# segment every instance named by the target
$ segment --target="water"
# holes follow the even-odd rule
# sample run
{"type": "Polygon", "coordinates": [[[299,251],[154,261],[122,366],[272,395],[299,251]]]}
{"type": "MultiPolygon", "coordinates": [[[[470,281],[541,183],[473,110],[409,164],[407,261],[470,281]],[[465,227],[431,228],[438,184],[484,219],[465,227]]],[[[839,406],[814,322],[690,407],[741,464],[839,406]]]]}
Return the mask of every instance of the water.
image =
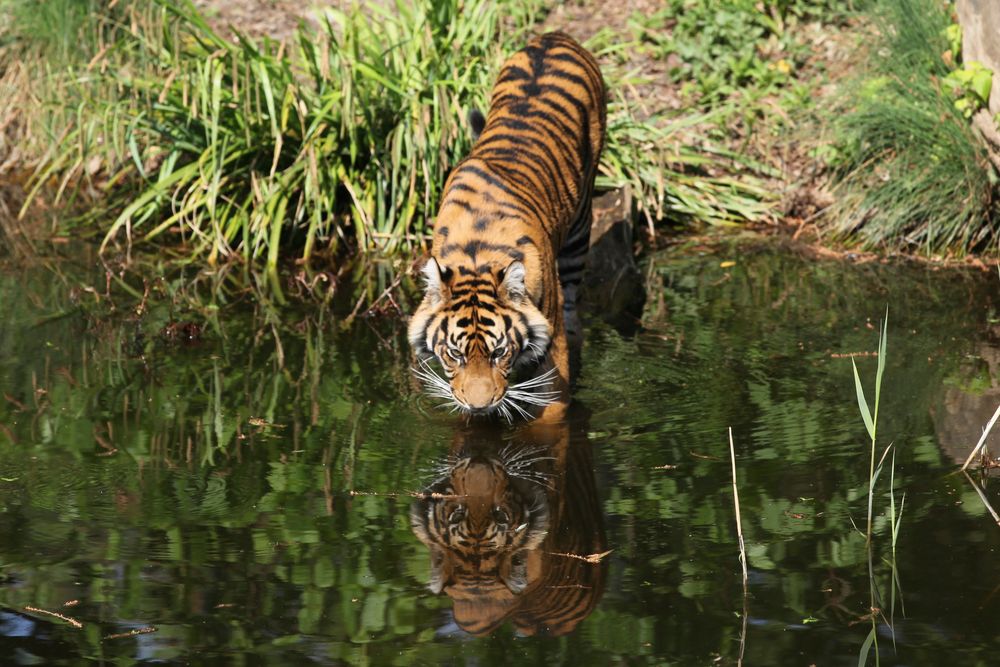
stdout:
{"type": "MultiPolygon", "coordinates": [[[[893,263],[850,264],[814,258],[767,240],[673,251],[647,259],[643,269],[650,289],[640,331],[623,333],[591,317],[586,333],[582,374],[568,425],[543,434],[493,427],[469,429],[419,395],[409,376],[404,326],[389,304],[343,328],[347,306],[278,308],[236,294],[196,300],[183,290],[184,276],[152,283],[145,303],[141,281],[126,275],[134,298],[112,279],[109,299],[103,276],[88,282],[38,268],[6,267],[0,280],[0,664],[187,662],[194,664],[737,664],[744,611],[726,429],[732,426],[750,571],[743,663],[751,665],[855,665],[867,632],[871,580],[889,617],[892,588],[888,466],[877,482],[873,578],[868,569],[864,530],[869,457],[848,355],[854,352],[867,393],[873,397],[878,323],[889,306],[888,350],[879,417],[879,448],[894,442],[896,510],[905,498],[897,547],[893,630],[881,622],[877,640],[883,664],[995,664],[1000,584],[995,565],[1000,529],[968,480],[954,473],[1000,401],[1000,279],[994,274],[893,263]],[[433,467],[460,445],[487,452],[529,441],[566,451],[566,461],[544,463],[555,476],[550,533],[539,549],[561,582],[481,599],[430,593],[431,554],[410,528],[411,494],[434,481],[433,467]],[[611,553],[595,564],[554,554],[563,551],[611,553]],[[554,601],[566,593],[570,612],[554,601]]],[[[998,483],[978,477],[988,501],[1000,507],[998,483]]]]}

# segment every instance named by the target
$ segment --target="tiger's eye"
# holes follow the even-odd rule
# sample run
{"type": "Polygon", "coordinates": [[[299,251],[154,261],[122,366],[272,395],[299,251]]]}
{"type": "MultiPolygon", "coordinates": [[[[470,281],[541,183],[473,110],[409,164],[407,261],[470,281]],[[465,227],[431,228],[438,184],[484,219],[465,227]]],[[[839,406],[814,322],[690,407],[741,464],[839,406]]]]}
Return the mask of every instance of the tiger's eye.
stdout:
{"type": "Polygon", "coordinates": [[[491,358],[494,361],[498,361],[506,355],[507,350],[507,346],[501,346],[496,348],[492,351],[491,358]]]}
{"type": "Polygon", "coordinates": [[[500,506],[495,506],[492,511],[492,516],[495,522],[499,524],[507,524],[509,521],[509,516],[507,512],[500,506]]]}
{"type": "Polygon", "coordinates": [[[456,348],[448,347],[447,349],[447,353],[450,358],[456,362],[462,363],[464,359],[464,355],[458,350],[456,348]]]}
{"type": "Polygon", "coordinates": [[[459,523],[464,519],[465,515],[465,508],[460,506],[453,510],[449,516],[448,520],[450,524],[455,524],[459,523]]]}

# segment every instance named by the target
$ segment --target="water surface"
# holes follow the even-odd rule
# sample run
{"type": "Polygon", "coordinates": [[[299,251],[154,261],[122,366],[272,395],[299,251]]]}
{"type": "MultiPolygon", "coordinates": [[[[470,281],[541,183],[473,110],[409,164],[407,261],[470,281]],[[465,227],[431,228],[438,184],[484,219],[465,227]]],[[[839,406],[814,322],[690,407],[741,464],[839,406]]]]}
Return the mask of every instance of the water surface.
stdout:
{"type": "MultiPolygon", "coordinates": [[[[0,275],[0,660],[4,664],[77,664],[82,661],[381,665],[386,664],[735,664],[740,660],[743,607],[726,429],[732,426],[750,571],[742,662],[752,665],[854,665],[867,632],[872,579],[890,616],[889,470],[877,484],[873,577],[869,576],[864,530],[869,461],[867,435],[855,401],[851,354],[872,396],[879,322],[889,307],[888,346],[878,428],[880,447],[895,443],[895,502],[905,501],[895,557],[897,580],[892,628],[880,622],[878,642],[883,664],[993,664],[1000,645],[993,620],[1000,611],[1000,577],[995,566],[1000,529],[969,482],[955,472],[1000,401],[1000,279],[994,274],[897,263],[848,263],[819,259],[765,240],[671,250],[644,261],[649,292],[640,328],[622,332],[591,316],[582,355],[582,373],[569,423],[552,437],[573,452],[553,502],[565,501],[564,524],[612,553],[576,574],[588,581],[579,619],[558,627],[530,615],[523,600],[513,599],[508,617],[482,637],[469,634],[468,618],[489,615],[475,602],[430,592],[431,555],[410,529],[411,495],[435,480],[434,467],[468,437],[461,420],[422,398],[410,378],[403,319],[388,305],[344,327],[346,307],[273,306],[221,297],[192,306],[175,282],[155,284],[144,302],[142,282],[125,277],[132,296],[114,280],[56,277],[48,268],[7,266],[0,275]]],[[[530,436],[497,424],[491,427],[497,446],[530,436]]],[[[984,479],[986,499],[1000,506],[997,482],[984,479]]]]}

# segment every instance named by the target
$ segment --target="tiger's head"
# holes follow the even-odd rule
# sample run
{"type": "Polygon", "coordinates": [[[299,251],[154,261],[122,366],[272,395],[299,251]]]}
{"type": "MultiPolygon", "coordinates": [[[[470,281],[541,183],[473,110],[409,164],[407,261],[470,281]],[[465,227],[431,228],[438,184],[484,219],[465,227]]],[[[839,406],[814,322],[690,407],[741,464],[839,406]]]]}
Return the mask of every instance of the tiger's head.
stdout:
{"type": "Polygon", "coordinates": [[[489,265],[472,268],[461,266],[455,269],[441,265],[432,257],[423,269],[426,285],[425,297],[410,321],[408,336],[421,367],[415,370],[431,395],[445,399],[455,407],[468,413],[483,414],[498,412],[510,419],[513,412],[528,415],[521,404],[544,406],[553,401],[557,392],[544,391],[552,377],[551,373],[517,384],[510,384],[509,375],[516,366],[537,361],[546,355],[552,334],[552,325],[533,302],[527,291],[525,266],[519,261],[513,261],[503,269],[497,270],[489,265]],[[444,377],[437,374],[426,361],[436,357],[442,365],[444,377]]]}
{"type": "Polygon", "coordinates": [[[537,579],[541,554],[537,552],[549,529],[549,503],[547,495],[536,474],[526,469],[534,460],[531,451],[509,457],[506,463],[500,455],[464,455],[450,466],[446,475],[431,486],[426,494],[411,505],[410,520],[413,533],[430,549],[431,559],[430,589],[435,593],[446,592],[458,605],[464,602],[474,605],[486,597],[494,600],[501,612],[512,604],[515,597],[537,579]]]}

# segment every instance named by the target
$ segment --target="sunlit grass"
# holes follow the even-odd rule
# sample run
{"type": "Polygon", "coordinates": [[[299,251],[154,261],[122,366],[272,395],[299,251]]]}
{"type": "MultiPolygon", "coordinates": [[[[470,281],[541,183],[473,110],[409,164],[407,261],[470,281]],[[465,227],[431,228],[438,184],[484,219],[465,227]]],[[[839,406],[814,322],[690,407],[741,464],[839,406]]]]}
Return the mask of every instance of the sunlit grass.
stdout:
{"type": "Polygon", "coordinates": [[[872,247],[908,249],[930,254],[1000,249],[1000,217],[997,206],[996,176],[985,149],[941,82],[951,69],[942,56],[951,47],[944,31],[951,21],[947,6],[934,0],[886,0],[877,23],[880,37],[871,49],[871,68],[853,89],[849,112],[838,118],[836,133],[839,153],[837,201],[828,218],[838,234],[872,247]]]}
{"type": "MultiPolygon", "coordinates": [[[[45,80],[52,135],[59,134],[38,163],[33,194],[64,204],[83,191],[91,209],[76,233],[97,230],[105,248],[153,240],[179,244],[188,260],[215,263],[234,258],[274,268],[280,258],[358,250],[392,254],[421,246],[426,240],[448,171],[470,149],[471,137],[464,119],[469,108],[485,109],[495,73],[504,57],[522,46],[543,5],[539,0],[526,3],[402,1],[386,7],[373,3],[344,12],[330,10],[319,30],[302,27],[291,44],[229,38],[216,33],[188,2],[133,0],[111,16],[97,11],[93,20],[103,26],[100,45],[90,57],[45,80]]],[[[608,143],[599,184],[604,187],[631,186],[639,206],[650,218],[729,224],[765,216],[774,198],[749,178],[738,180],[709,175],[713,164],[739,162],[739,157],[684,144],[682,126],[636,120],[628,107],[615,96],[611,106],[608,143]]]]}

